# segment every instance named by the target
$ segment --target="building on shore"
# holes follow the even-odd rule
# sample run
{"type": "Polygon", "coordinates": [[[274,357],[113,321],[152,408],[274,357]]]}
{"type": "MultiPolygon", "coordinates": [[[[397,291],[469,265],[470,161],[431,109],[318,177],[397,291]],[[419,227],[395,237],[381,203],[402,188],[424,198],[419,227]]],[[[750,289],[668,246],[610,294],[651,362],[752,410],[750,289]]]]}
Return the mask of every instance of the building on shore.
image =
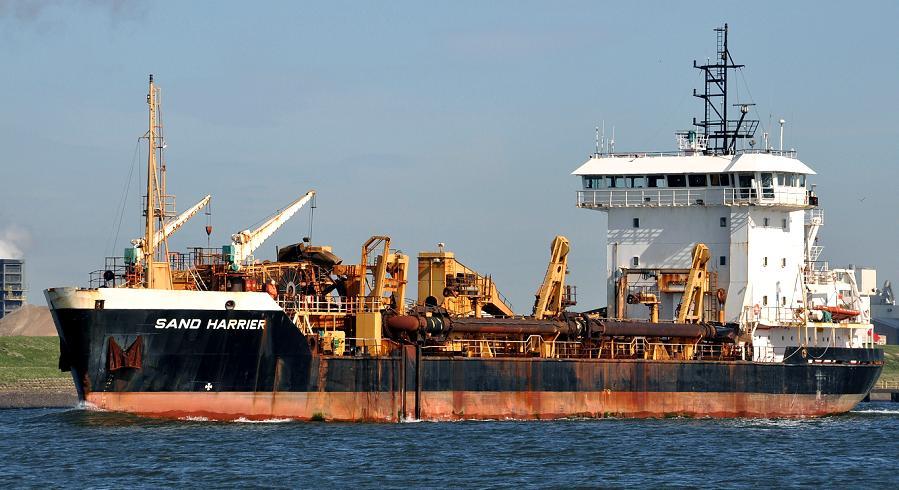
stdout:
{"type": "Polygon", "coordinates": [[[22,306],[26,299],[25,264],[23,259],[16,259],[0,258],[0,318],[22,306]]]}
{"type": "Polygon", "coordinates": [[[874,324],[874,332],[880,337],[886,336],[885,344],[899,344],[899,307],[897,307],[890,281],[885,281],[883,287],[876,296],[872,297],[871,306],[872,323],[874,324]]]}

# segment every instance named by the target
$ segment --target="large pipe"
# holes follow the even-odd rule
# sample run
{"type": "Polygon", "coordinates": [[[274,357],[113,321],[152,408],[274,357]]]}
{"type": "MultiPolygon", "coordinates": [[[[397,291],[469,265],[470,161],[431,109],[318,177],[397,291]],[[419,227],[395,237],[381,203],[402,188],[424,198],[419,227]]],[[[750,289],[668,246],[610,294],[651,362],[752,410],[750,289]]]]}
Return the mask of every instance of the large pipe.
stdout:
{"type": "Polygon", "coordinates": [[[572,335],[577,335],[577,328],[566,323],[552,320],[540,320],[525,318],[450,318],[439,315],[428,316],[410,315],[398,315],[389,317],[386,322],[388,327],[395,330],[412,331],[417,331],[421,330],[433,334],[448,331],[459,333],[504,334],[533,335],[555,335],[561,333],[572,335]]]}
{"type": "Polygon", "coordinates": [[[631,336],[654,337],[680,337],[699,338],[706,337],[713,338],[719,334],[714,326],[701,324],[671,323],[655,323],[639,321],[627,321],[599,320],[602,335],[609,336],[631,336]]]}
{"type": "Polygon", "coordinates": [[[510,334],[543,335],[553,335],[568,330],[566,324],[549,320],[540,320],[524,318],[457,318],[452,320],[452,331],[460,333],[510,334]]]}

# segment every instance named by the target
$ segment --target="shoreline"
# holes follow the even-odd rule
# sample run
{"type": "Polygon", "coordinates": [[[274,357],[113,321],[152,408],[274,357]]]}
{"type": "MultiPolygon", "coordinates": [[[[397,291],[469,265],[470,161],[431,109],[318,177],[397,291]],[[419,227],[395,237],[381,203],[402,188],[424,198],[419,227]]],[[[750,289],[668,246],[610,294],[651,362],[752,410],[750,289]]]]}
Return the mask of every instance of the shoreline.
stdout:
{"type": "Polygon", "coordinates": [[[15,382],[0,383],[0,409],[23,408],[58,408],[73,407],[77,405],[78,399],[74,384],[70,378],[39,378],[33,379],[19,380],[15,382]]]}

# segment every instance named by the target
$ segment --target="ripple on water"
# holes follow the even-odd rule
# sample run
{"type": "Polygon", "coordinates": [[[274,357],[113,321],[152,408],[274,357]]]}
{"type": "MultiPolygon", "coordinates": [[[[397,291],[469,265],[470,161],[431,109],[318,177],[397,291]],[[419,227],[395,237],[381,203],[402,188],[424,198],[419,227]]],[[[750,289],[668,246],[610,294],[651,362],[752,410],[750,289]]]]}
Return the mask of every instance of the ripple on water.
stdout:
{"type": "Polygon", "coordinates": [[[5,461],[0,467],[0,485],[5,486],[254,486],[396,487],[415,486],[627,486],[631,485],[756,487],[761,486],[899,486],[897,472],[882,470],[896,467],[899,409],[888,403],[864,403],[848,415],[811,419],[671,419],[641,420],[619,419],[572,419],[553,421],[466,421],[450,423],[408,421],[401,424],[304,423],[282,418],[263,421],[239,420],[226,423],[194,418],[172,421],[85,409],[0,410],[0,451],[5,461]]]}

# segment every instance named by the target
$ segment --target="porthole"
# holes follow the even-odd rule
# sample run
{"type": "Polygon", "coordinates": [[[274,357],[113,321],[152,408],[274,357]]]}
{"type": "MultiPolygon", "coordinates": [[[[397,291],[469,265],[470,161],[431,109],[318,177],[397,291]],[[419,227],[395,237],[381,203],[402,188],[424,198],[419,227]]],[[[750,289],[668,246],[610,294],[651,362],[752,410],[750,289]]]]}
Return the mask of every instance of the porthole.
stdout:
{"type": "Polygon", "coordinates": [[[228,310],[233,310],[235,307],[235,302],[232,300],[227,300],[225,304],[225,308],[228,310]]]}

